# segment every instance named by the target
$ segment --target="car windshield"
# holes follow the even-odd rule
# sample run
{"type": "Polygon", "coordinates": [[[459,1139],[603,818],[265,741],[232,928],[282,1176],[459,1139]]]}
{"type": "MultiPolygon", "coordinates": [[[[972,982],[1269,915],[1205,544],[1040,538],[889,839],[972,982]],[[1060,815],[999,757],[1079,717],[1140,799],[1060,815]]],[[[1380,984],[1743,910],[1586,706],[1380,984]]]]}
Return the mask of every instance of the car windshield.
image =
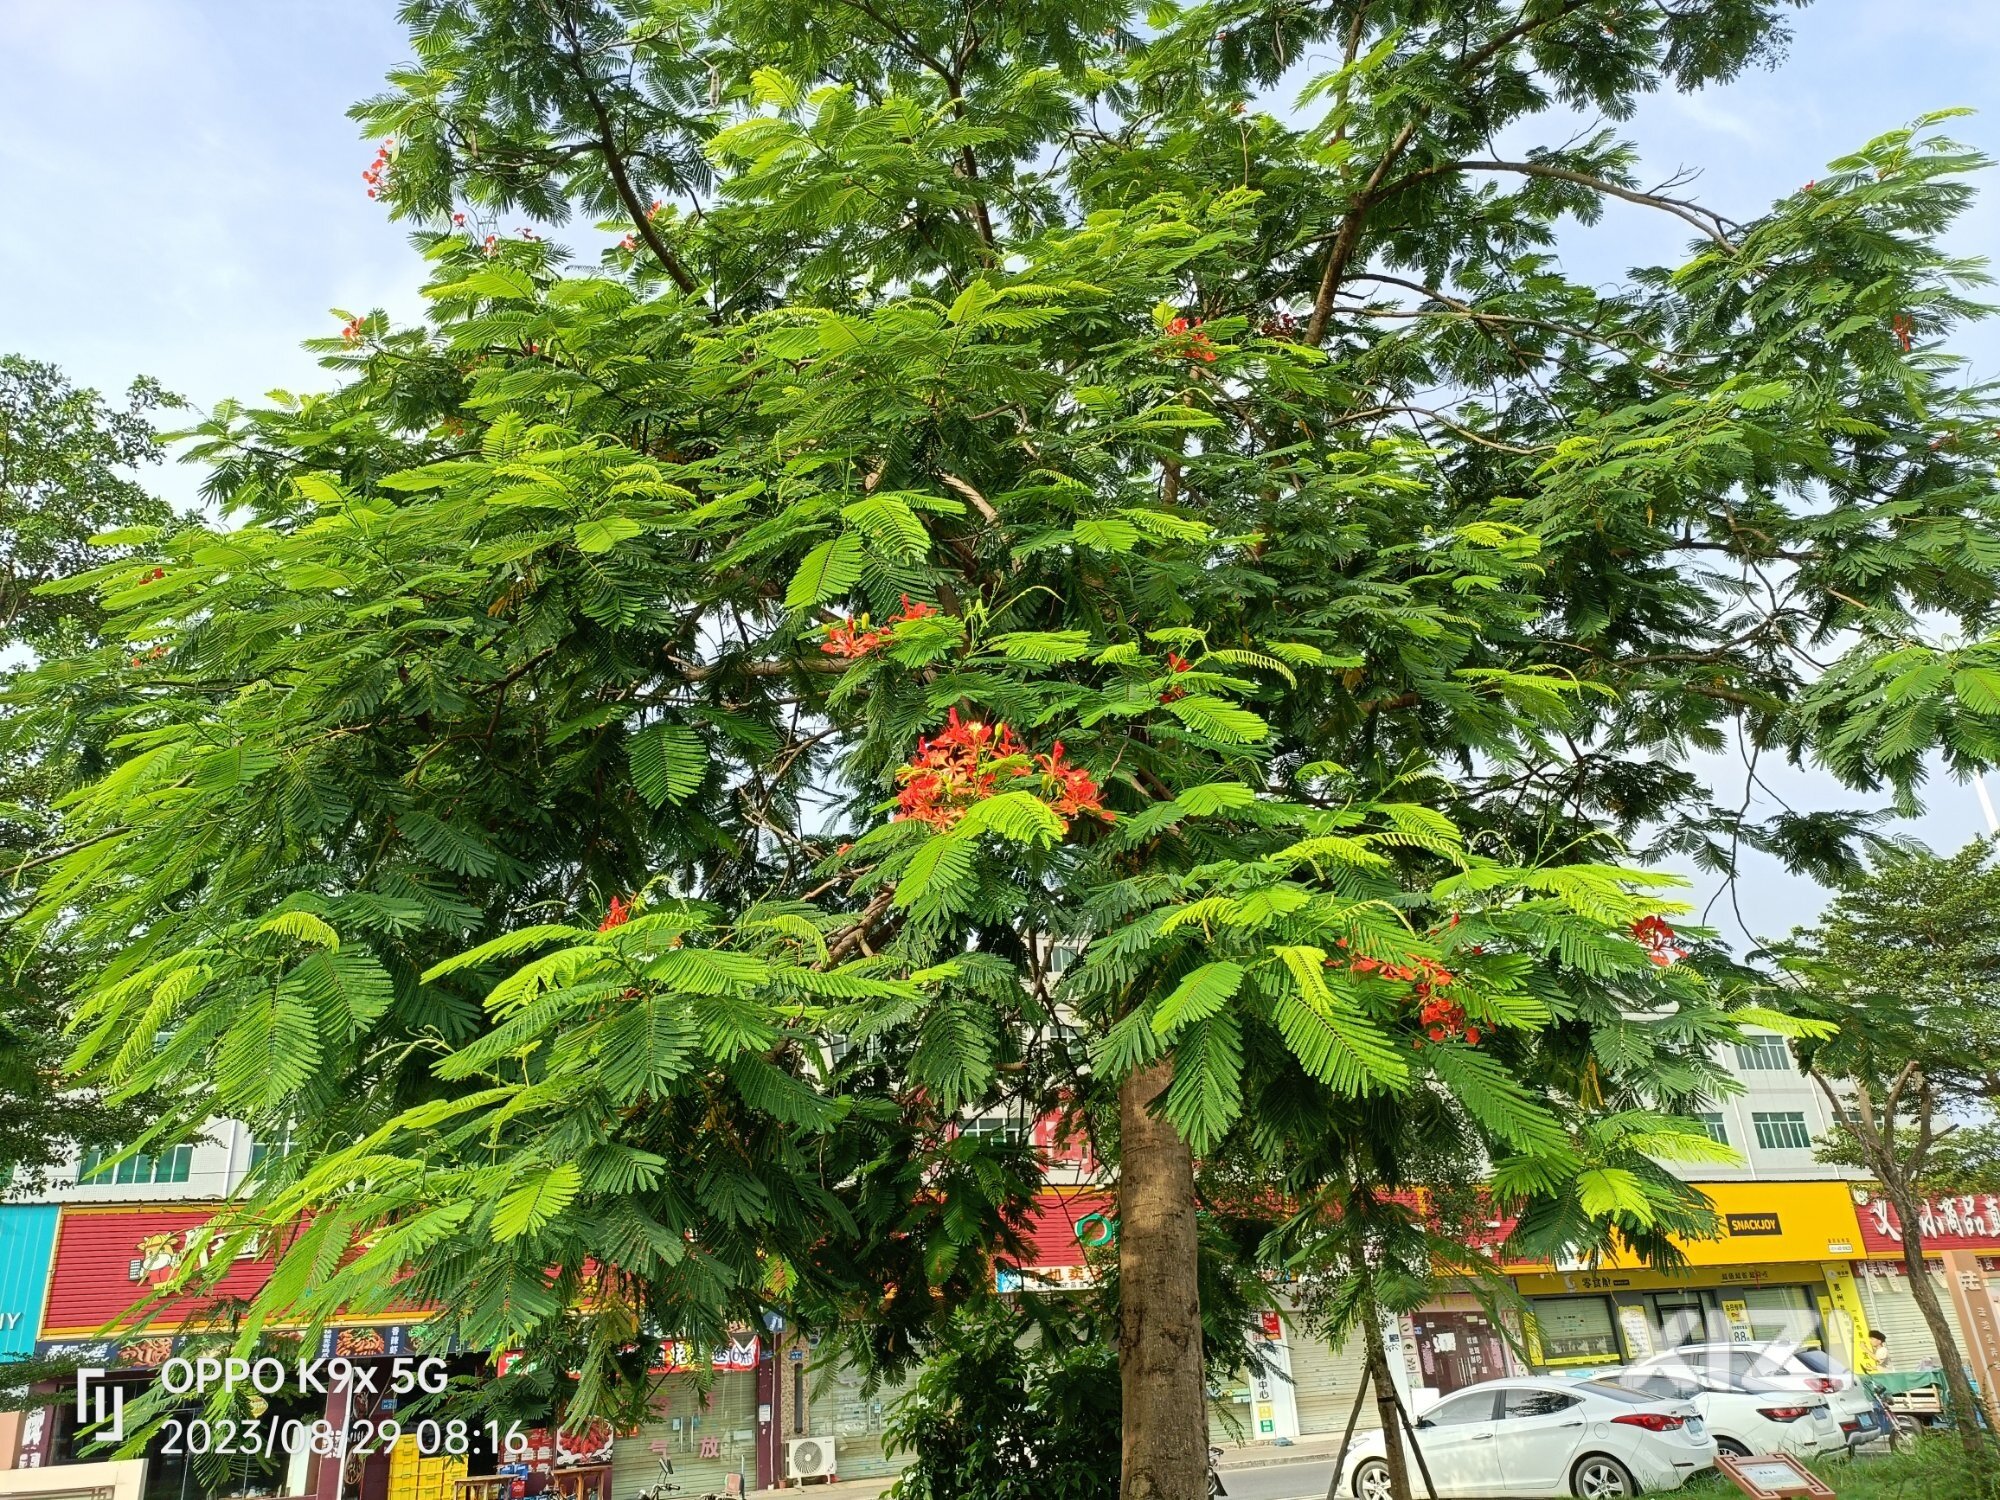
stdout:
{"type": "Polygon", "coordinates": [[[1833,1373],[1833,1363],[1824,1351],[1809,1349],[1801,1349],[1796,1351],[1794,1357],[1809,1370],[1817,1374],[1833,1373]]]}

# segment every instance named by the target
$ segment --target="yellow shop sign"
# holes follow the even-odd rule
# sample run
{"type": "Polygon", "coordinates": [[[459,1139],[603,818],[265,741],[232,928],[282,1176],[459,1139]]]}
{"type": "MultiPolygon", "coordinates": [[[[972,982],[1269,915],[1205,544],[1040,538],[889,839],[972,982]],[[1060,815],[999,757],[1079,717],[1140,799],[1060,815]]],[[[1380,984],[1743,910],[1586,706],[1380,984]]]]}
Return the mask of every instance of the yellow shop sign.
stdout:
{"type": "MultiPolygon", "coordinates": [[[[1844,1182],[1728,1182],[1695,1184],[1712,1202],[1718,1219],[1718,1237],[1678,1242],[1691,1267],[1731,1267],[1844,1259],[1856,1254],[1861,1236],[1852,1195],[1844,1182]]],[[[1621,1252],[1592,1271],[1641,1271],[1644,1263],[1629,1252],[1621,1252]]],[[[1509,1263],[1508,1270],[1533,1273],[1552,1270],[1544,1264],[1509,1263]]],[[[1687,1278],[1671,1278],[1668,1283],[1688,1284],[1687,1278]]],[[[1581,1279],[1585,1273],[1575,1272],[1568,1279],[1581,1279]]]]}

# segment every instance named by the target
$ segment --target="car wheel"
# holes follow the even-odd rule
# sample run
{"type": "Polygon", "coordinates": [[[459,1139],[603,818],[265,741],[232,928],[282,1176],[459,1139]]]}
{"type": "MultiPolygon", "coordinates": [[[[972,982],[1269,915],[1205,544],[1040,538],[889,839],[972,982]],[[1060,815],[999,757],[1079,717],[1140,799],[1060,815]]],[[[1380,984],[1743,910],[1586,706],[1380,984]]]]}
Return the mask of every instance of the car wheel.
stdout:
{"type": "Polygon", "coordinates": [[[1379,1459],[1371,1459],[1364,1462],[1357,1468],[1352,1483],[1352,1491],[1358,1500],[1389,1500],[1392,1492],[1389,1470],[1385,1462],[1379,1459]]]}
{"type": "Polygon", "coordinates": [[[1740,1442],[1732,1438],[1718,1437],[1717,1442],[1718,1451],[1722,1454],[1733,1457],[1749,1457],[1750,1450],[1740,1442]]]}
{"type": "Polygon", "coordinates": [[[1619,1461],[1606,1455],[1589,1455],[1577,1463],[1571,1473],[1571,1492],[1581,1500],[1626,1500],[1639,1494],[1635,1480],[1628,1469],[1619,1461]]]}

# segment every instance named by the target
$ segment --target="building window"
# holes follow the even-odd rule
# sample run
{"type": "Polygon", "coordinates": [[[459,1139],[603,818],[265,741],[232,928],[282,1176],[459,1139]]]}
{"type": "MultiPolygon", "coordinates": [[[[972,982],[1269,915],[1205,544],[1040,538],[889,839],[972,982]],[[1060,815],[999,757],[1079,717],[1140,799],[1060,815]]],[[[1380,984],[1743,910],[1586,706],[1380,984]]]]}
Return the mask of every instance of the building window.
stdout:
{"type": "Polygon", "coordinates": [[[1769,1150],[1800,1150],[1811,1149],[1812,1143],[1803,1113],[1798,1111],[1781,1112],[1756,1112],[1752,1115],[1758,1147],[1769,1150]]]}
{"type": "Polygon", "coordinates": [[[1016,1117],[994,1115],[979,1117],[963,1122],[960,1134],[976,1138],[998,1138],[1017,1143],[1027,1139],[1027,1129],[1024,1121],[1016,1117]]]}
{"type": "Polygon", "coordinates": [[[158,1155],[138,1153],[118,1159],[123,1147],[92,1148],[86,1152],[80,1165],[78,1179],[79,1185],[137,1185],[186,1183],[189,1177],[192,1147],[179,1144],[158,1155]]]}
{"type": "Polygon", "coordinates": [[[1724,1115],[1718,1112],[1699,1112],[1694,1117],[1703,1127],[1711,1140],[1719,1144],[1726,1145],[1730,1144],[1724,1115]]]}
{"type": "Polygon", "coordinates": [[[293,1147],[293,1127],[288,1123],[276,1138],[252,1136],[248,1169],[255,1173],[266,1159],[274,1156],[281,1159],[288,1155],[293,1147]]]}
{"type": "Polygon", "coordinates": [[[1791,1058],[1784,1039],[1775,1035],[1753,1035],[1734,1043],[1738,1068],[1742,1070],[1790,1070],[1791,1058]]]}
{"type": "Polygon", "coordinates": [[[1542,1362],[1549,1364],[1621,1357],[1618,1338],[1609,1300],[1598,1297],[1535,1298],[1530,1309],[1539,1341],[1542,1362]]]}

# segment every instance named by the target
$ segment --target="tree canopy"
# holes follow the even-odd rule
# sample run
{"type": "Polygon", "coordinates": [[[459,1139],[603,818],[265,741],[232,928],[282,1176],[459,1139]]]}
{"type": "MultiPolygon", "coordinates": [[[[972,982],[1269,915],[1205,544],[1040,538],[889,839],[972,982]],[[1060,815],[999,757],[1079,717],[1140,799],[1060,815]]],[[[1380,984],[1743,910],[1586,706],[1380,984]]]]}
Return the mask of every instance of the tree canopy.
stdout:
{"type": "Polygon", "coordinates": [[[1121,1284],[1126,1494],[1191,1494],[1200,1480],[1197,1169],[1294,1192],[1405,1187],[1417,1128],[1465,1141],[1538,1254],[1700,1231],[1703,1206],[1661,1163],[1713,1156],[1686,1107],[1729,1086],[1709,1052],[1759,1011],[1643,862],[1675,850],[1722,871],[1750,846],[1817,874],[1854,869],[1867,814],[1746,815],[1704,779],[1694,753],[1735,741],[1909,797],[1931,750],[1976,763],[1998,721],[1972,659],[1893,676],[1919,627],[1986,628],[1998,583],[1992,399],[1942,349],[1983,273],[1936,248],[1984,162],[1920,120],[1741,222],[1642,181],[1615,127],[1644,92],[1723,80],[1782,51],[1781,7],[1753,0],[1211,5],[1148,12],[1091,0],[952,5],[413,0],[413,62],[356,115],[385,141],[368,181],[431,265],[426,323],[359,314],[321,346],[335,390],[218,412],[197,434],[226,523],[116,539],[141,550],[75,582],[101,596],[110,634],[16,689],[22,724],[104,734],[116,762],[77,795],[32,923],[92,966],[79,1009],[86,1076],[171,1096],[164,1134],[217,1110],[294,1129],[304,1145],[245,1220],[315,1213],[251,1320],[384,1297],[406,1273],[468,1339],[541,1349],[579,1376],[577,1411],[642,1399],[644,1336],[710,1335],[770,1304],[858,1329],[868,1358],[907,1358],[935,1316],[979,1295],[1034,1182],[1025,1155],[954,1132],[968,1106],[1064,1112],[1122,1175],[1121,1251],[1181,1279],[1121,1284]],[[1614,203],[1659,212],[1688,257],[1603,288],[1566,273],[1561,250],[1614,203]],[[519,210],[546,226],[604,214],[596,261],[498,219],[519,210]],[[1615,124],[1571,135],[1568,110],[1615,124]]]}

